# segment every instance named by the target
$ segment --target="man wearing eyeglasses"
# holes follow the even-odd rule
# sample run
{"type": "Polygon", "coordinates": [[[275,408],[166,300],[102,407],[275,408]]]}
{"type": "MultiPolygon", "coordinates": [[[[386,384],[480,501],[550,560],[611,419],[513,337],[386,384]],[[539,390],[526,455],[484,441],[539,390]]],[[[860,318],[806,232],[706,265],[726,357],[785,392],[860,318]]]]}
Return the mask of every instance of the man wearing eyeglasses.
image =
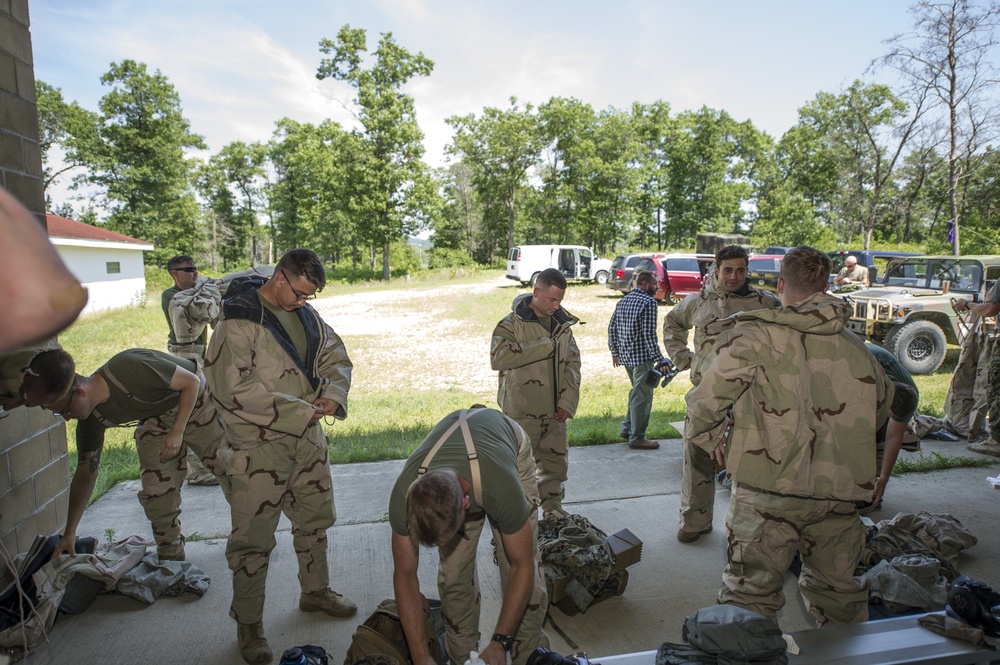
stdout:
{"type": "Polygon", "coordinates": [[[225,552],[233,575],[233,597],[230,614],[238,623],[238,644],[246,663],[269,663],[273,656],[263,632],[262,619],[267,571],[279,517],[283,512],[292,522],[293,545],[299,562],[300,609],[346,618],[357,613],[355,603],[329,588],[327,529],[336,521],[326,435],[319,422],[326,416],[346,419],[352,364],[341,339],[308,303],[327,282],[320,258],[309,249],[294,249],[283,255],[269,280],[259,276],[238,277],[230,284],[223,302],[222,318],[214,333],[206,355],[205,372],[221,414],[232,451],[228,474],[233,486],[232,529],[225,552]]]}
{"type": "Polygon", "coordinates": [[[181,359],[161,351],[146,349],[129,349],[114,356],[89,377],[76,375],[66,398],[45,407],[66,420],[77,419],[76,437],[78,464],[71,483],[66,527],[53,555],[65,552],[75,554],[76,531],[95,485],[107,428],[137,424],[134,435],[139,460],[141,487],[138,497],[152,528],[160,560],[185,560],[184,543],[179,517],[181,510],[180,489],[186,474],[186,448],[192,448],[210,469],[219,476],[223,491],[228,497],[228,482],[225,477],[227,449],[223,444],[224,433],[206,384],[194,361],[181,359]]]}
{"type": "MultiPolygon", "coordinates": [[[[192,258],[186,255],[178,255],[168,261],[167,269],[174,281],[174,286],[164,290],[161,296],[161,305],[168,324],[167,350],[177,357],[192,359],[203,364],[206,347],[208,324],[216,318],[221,297],[218,286],[203,279],[199,282],[199,274],[192,258]]],[[[191,485],[217,485],[218,481],[213,473],[204,467],[194,452],[189,450],[187,483],[191,485]]]]}

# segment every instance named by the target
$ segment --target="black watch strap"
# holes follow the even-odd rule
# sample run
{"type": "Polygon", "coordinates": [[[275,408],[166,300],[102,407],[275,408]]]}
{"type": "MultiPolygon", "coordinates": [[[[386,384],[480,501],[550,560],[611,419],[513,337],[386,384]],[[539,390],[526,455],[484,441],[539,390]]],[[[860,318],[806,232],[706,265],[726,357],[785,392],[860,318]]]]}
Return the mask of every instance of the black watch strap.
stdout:
{"type": "Polygon", "coordinates": [[[513,636],[497,633],[492,636],[491,640],[500,643],[503,648],[506,652],[511,652],[513,647],[514,640],[513,636]]]}

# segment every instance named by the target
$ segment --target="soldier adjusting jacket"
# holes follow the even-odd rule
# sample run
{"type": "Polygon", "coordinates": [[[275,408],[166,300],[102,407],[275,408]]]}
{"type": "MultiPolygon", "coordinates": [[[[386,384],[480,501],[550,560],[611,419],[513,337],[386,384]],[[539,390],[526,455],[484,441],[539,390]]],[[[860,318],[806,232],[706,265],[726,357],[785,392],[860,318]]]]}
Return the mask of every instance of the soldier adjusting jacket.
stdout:
{"type": "Polygon", "coordinates": [[[688,393],[686,431],[694,444],[710,452],[720,441],[727,422],[727,411],[733,405],[735,422],[730,440],[726,466],[736,482],[779,494],[839,500],[872,500],[875,476],[875,437],[877,429],[887,416],[894,388],[877,362],[853,333],[843,330],[852,310],[843,300],[824,294],[816,294],[790,307],[742,312],[707,326],[713,355],[703,366],[702,383],[688,393]]]}
{"type": "Polygon", "coordinates": [[[307,334],[307,355],[301,359],[290,337],[273,315],[261,306],[257,292],[266,280],[263,276],[235,279],[227,291],[223,306],[223,318],[212,337],[206,358],[205,373],[224,421],[233,438],[231,442],[235,448],[247,448],[288,435],[301,437],[310,425],[310,420],[315,411],[311,402],[320,397],[331,399],[341,405],[335,418],[344,419],[347,414],[347,400],[353,366],[341,339],[307,302],[295,311],[307,334]]]}
{"type": "Polygon", "coordinates": [[[727,293],[717,279],[712,277],[699,293],[689,295],[666,314],[663,324],[664,348],[679,372],[691,368],[690,377],[693,384],[698,385],[701,379],[701,366],[708,356],[711,348],[706,342],[705,327],[713,321],[724,318],[741,311],[780,307],[780,302],[772,293],[753,288],[747,283],[736,293],[727,293]],[[694,354],[688,347],[689,330],[694,328],[694,354]]]}
{"type": "Polygon", "coordinates": [[[560,307],[551,318],[553,331],[546,330],[530,306],[531,294],[521,294],[512,302],[512,312],[500,321],[493,332],[491,348],[491,368],[499,371],[498,402],[504,414],[514,418],[523,417],[555,417],[556,409],[561,407],[572,416],[576,411],[579,399],[581,357],[570,327],[580,320],[560,307]],[[554,352],[552,347],[546,338],[554,340],[554,352]]]}

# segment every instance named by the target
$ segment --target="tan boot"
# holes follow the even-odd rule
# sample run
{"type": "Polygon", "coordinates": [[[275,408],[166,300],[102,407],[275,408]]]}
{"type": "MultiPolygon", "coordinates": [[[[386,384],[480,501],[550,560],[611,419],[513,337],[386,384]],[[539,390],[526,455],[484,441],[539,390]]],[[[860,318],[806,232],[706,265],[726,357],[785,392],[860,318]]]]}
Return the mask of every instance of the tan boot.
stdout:
{"type": "Polygon", "coordinates": [[[339,618],[345,618],[353,616],[357,611],[357,605],[349,599],[327,587],[318,591],[309,593],[300,593],[300,610],[308,612],[322,611],[331,616],[339,618]]]}
{"type": "Polygon", "coordinates": [[[251,624],[238,623],[238,641],[240,652],[245,662],[251,665],[265,665],[273,660],[273,653],[264,636],[262,622],[251,624]]]}

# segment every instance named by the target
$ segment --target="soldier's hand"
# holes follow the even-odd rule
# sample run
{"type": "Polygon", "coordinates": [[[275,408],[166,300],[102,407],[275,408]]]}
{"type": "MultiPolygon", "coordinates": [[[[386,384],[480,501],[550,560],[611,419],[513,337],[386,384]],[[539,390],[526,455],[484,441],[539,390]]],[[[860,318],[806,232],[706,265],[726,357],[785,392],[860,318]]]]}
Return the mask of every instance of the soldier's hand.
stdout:
{"type": "Polygon", "coordinates": [[[710,458],[720,467],[725,468],[725,445],[726,441],[724,437],[722,442],[718,444],[714,450],[710,454],[710,458]]]}
{"type": "Polygon", "coordinates": [[[556,420],[560,422],[564,422],[572,417],[570,414],[571,413],[560,407],[556,411],[556,420]]]}
{"type": "Polygon", "coordinates": [[[178,454],[181,448],[182,442],[182,435],[170,433],[165,437],[161,446],[159,458],[161,462],[165,462],[178,454]]]}
{"type": "Polygon", "coordinates": [[[958,299],[955,304],[955,309],[959,311],[963,311],[968,310],[968,304],[967,300],[963,299],[958,299]]]}
{"type": "Polygon", "coordinates": [[[56,545],[50,559],[55,559],[64,552],[69,554],[72,558],[76,556],[75,545],[76,538],[75,534],[70,534],[66,535],[64,534],[56,545]]]}
{"type": "Polygon", "coordinates": [[[483,650],[479,655],[480,659],[490,665],[507,665],[506,653],[500,643],[492,640],[483,650]]]}

